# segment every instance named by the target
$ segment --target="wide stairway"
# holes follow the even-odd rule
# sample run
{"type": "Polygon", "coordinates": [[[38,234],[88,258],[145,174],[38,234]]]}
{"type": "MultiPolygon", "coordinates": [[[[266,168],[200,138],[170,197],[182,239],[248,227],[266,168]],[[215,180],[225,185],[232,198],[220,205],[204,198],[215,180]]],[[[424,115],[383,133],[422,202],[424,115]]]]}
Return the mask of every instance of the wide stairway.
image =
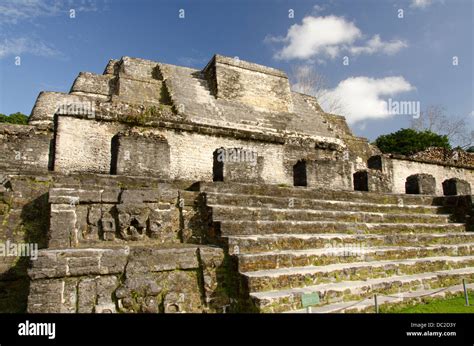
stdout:
{"type": "Polygon", "coordinates": [[[220,228],[220,236],[228,247],[229,254],[237,257],[239,270],[250,298],[259,312],[304,312],[309,304],[311,312],[340,312],[373,311],[373,296],[377,293],[380,305],[409,301],[424,296],[463,292],[462,280],[466,279],[469,289],[474,289],[474,235],[464,223],[457,223],[452,215],[453,207],[443,207],[444,198],[424,195],[403,195],[281,187],[277,186],[228,183],[201,183],[199,189],[206,195],[207,205],[212,211],[212,219],[220,228]]]}

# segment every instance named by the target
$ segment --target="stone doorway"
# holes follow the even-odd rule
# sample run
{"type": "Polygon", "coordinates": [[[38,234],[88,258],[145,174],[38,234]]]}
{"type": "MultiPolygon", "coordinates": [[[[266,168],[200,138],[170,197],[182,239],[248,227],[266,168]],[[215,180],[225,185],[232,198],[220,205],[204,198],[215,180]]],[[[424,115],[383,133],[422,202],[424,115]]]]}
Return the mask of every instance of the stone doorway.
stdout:
{"type": "Polygon", "coordinates": [[[293,185],[296,186],[307,186],[307,165],[305,160],[299,160],[293,167],[293,185]]]}
{"type": "Polygon", "coordinates": [[[222,159],[219,159],[224,148],[218,148],[220,149],[216,149],[213,153],[213,181],[224,181],[224,163],[222,159]]]}

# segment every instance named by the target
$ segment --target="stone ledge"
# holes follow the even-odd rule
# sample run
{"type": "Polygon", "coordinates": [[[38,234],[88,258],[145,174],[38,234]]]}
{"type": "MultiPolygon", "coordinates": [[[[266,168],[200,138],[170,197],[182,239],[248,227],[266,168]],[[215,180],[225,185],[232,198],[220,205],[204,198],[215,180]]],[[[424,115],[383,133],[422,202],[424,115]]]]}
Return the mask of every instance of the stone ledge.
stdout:
{"type": "Polygon", "coordinates": [[[408,156],[396,154],[385,154],[384,157],[394,160],[406,161],[417,162],[421,163],[430,164],[446,167],[450,167],[461,168],[470,170],[474,170],[474,166],[465,165],[446,162],[442,162],[433,160],[427,160],[419,158],[413,158],[408,156]]]}
{"type": "Polygon", "coordinates": [[[32,261],[32,268],[28,270],[28,275],[32,280],[58,278],[74,276],[91,275],[103,275],[124,273],[124,271],[128,256],[130,251],[128,247],[111,249],[69,249],[47,250],[40,250],[36,261],[32,261]]]}

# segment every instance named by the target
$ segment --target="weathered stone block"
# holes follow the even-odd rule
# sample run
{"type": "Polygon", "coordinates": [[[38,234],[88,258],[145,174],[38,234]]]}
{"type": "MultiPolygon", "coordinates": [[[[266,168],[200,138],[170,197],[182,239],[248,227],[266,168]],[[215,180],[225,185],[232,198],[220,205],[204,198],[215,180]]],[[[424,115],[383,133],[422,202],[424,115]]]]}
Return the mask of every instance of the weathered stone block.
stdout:
{"type": "Polygon", "coordinates": [[[151,79],[146,81],[142,80],[137,80],[125,78],[121,77],[117,82],[117,93],[121,101],[129,103],[143,104],[145,103],[158,105],[160,101],[163,84],[161,81],[151,79]]]}
{"type": "Polygon", "coordinates": [[[357,191],[384,192],[390,192],[390,185],[388,179],[388,177],[379,170],[373,169],[368,169],[370,170],[359,171],[353,174],[354,186],[354,190],[357,191]]]}
{"type": "Polygon", "coordinates": [[[84,257],[76,257],[68,258],[68,266],[69,270],[68,275],[75,276],[79,276],[100,273],[100,255],[98,254],[94,255],[88,254],[90,256],[84,257]]]}
{"type": "Polygon", "coordinates": [[[118,286],[119,282],[116,276],[101,276],[96,279],[97,301],[95,307],[95,313],[112,313],[116,312],[116,307],[114,301],[112,300],[112,296],[115,290],[118,286]]]}
{"type": "Polygon", "coordinates": [[[129,247],[123,248],[116,248],[112,250],[107,250],[103,251],[102,256],[100,260],[100,274],[118,274],[124,272],[125,267],[127,263],[127,259],[129,254],[129,247]]]}
{"type": "Polygon", "coordinates": [[[187,248],[158,249],[148,248],[131,248],[129,261],[127,265],[127,270],[134,273],[155,272],[180,269],[195,269],[199,267],[199,265],[196,251],[197,251],[196,247],[191,247],[187,248]]]}
{"type": "Polygon", "coordinates": [[[61,312],[62,301],[62,297],[61,293],[63,289],[64,282],[60,279],[53,280],[44,280],[32,281],[30,284],[30,292],[28,300],[28,313],[57,313],[61,312]]]}
{"type": "Polygon", "coordinates": [[[118,203],[121,191],[121,189],[119,188],[105,188],[102,192],[101,199],[102,203],[118,203]]]}
{"type": "Polygon", "coordinates": [[[112,91],[113,80],[114,76],[106,74],[104,75],[100,75],[92,73],[85,72],[81,72],[75,80],[71,89],[71,94],[87,94],[87,96],[97,97],[101,97],[103,98],[112,94],[113,90],[112,91]]]}
{"type": "Polygon", "coordinates": [[[103,217],[101,220],[102,233],[103,239],[107,241],[111,241],[115,240],[116,227],[115,220],[114,218],[110,217],[103,217]]]}
{"type": "Polygon", "coordinates": [[[158,202],[160,199],[160,189],[128,189],[122,191],[120,198],[120,203],[125,204],[133,204],[149,202],[158,202]]]}
{"type": "Polygon", "coordinates": [[[442,183],[444,196],[445,195],[471,195],[471,187],[469,183],[467,181],[456,178],[452,178],[447,180],[446,180],[442,183]]]}
{"type": "Polygon", "coordinates": [[[67,247],[74,246],[77,242],[76,215],[75,206],[67,204],[52,204],[51,207],[50,228],[48,234],[49,239],[48,244],[49,248],[67,247]]]}
{"type": "Polygon", "coordinates": [[[220,248],[203,246],[199,248],[199,256],[201,264],[203,279],[204,291],[206,303],[211,309],[219,308],[228,303],[228,298],[223,288],[219,286],[226,280],[222,275],[226,272],[226,268],[223,268],[224,264],[224,251],[220,248]]]}
{"type": "Polygon", "coordinates": [[[97,291],[97,284],[95,280],[91,278],[85,278],[79,282],[78,289],[78,311],[76,312],[83,313],[90,313],[94,312],[95,303],[96,299],[97,291]]]}
{"type": "Polygon", "coordinates": [[[203,71],[211,85],[211,90],[216,94],[217,98],[221,98],[229,100],[235,100],[264,111],[287,112],[292,111],[293,107],[289,82],[285,73],[279,70],[227,57],[216,55],[208,64],[203,71]]]}
{"type": "Polygon", "coordinates": [[[255,183],[263,181],[262,176],[262,172],[264,164],[264,158],[258,155],[256,151],[240,148],[229,148],[225,149],[221,148],[216,151],[214,159],[216,162],[214,164],[214,170],[220,165],[221,165],[223,181],[230,182],[255,183]]]}
{"type": "Polygon", "coordinates": [[[436,194],[436,181],[434,177],[428,174],[415,174],[408,177],[405,184],[406,192],[408,194],[425,194],[432,195],[436,194]]]}

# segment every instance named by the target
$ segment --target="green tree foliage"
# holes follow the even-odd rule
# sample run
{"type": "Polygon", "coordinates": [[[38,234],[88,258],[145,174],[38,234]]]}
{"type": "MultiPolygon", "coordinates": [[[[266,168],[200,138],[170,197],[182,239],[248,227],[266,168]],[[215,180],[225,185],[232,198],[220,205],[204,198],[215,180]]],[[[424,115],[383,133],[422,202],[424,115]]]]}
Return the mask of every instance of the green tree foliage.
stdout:
{"type": "Polygon", "coordinates": [[[465,151],[472,153],[474,153],[474,146],[472,146],[470,147],[465,151]]]}
{"type": "Polygon", "coordinates": [[[387,153],[409,155],[426,149],[429,147],[441,147],[451,149],[448,137],[445,135],[439,135],[428,130],[424,131],[418,131],[411,129],[402,129],[398,131],[390,134],[380,136],[376,139],[375,144],[383,153],[387,153]]]}
{"type": "Polygon", "coordinates": [[[18,112],[14,113],[13,113],[8,116],[0,113],[0,123],[18,124],[22,125],[26,125],[28,122],[28,116],[22,113],[18,112]]]}

